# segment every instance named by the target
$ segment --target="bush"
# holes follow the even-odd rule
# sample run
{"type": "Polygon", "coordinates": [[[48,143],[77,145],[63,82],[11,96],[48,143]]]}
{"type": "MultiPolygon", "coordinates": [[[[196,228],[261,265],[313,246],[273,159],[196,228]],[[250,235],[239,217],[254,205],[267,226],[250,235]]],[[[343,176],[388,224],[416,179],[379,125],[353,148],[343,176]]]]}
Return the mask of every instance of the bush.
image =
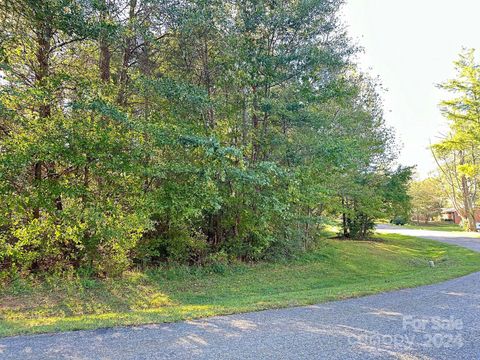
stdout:
{"type": "Polygon", "coordinates": [[[395,225],[402,225],[402,226],[406,224],[407,222],[405,218],[406,217],[401,216],[397,216],[389,222],[395,225]]]}

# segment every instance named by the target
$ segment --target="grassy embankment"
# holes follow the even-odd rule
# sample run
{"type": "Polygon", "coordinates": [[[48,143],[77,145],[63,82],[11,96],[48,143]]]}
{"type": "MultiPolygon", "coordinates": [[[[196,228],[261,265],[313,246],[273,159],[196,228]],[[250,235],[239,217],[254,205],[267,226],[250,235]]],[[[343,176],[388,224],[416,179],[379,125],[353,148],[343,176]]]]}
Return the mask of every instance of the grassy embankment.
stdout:
{"type": "Polygon", "coordinates": [[[143,272],[131,272],[121,279],[95,280],[90,279],[50,280],[39,282],[20,280],[0,289],[0,336],[94,328],[139,324],[168,322],[216,315],[311,304],[438,282],[480,270],[480,255],[461,248],[427,240],[397,235],[383,235],[378,241],[359,241],[325,240],[314,250],[288,262],[266,263],[205,268],[172,267],[143,272]],[[434,260],[437,265],[433,268],[428,267],[428,260],[434,260]]]}

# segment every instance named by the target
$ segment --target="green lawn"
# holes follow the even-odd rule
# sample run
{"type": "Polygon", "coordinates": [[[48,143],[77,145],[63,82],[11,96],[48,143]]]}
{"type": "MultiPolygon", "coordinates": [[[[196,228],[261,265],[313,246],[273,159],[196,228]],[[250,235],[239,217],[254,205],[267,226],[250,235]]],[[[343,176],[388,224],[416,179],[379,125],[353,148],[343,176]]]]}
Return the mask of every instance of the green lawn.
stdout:
{"type": "Polygon", "coordinates": [[[417,224],[407,224],[403,226],[403,227],[411,229],[430,230],[442,231],[457,232],[461,232],[465,231],[462,227],[456,224],[447,222],[432,222],[434,223],[421,224],[423,223],[417,224]]]}
{"type": "Polygon", "coordinates": [[[131,272],[121,279],[113,280],[72,279],[68,280],[51,279],[37,283],[18,281],[0,290],[0,336],[106,327],[137,324],[168,322],[209,316],[317,303],[432,283],[463,275],[480,270],[480,255],[462,248],[431,241],[398,235],[382,235],[382,240],[365,242],[357,241],[325,240],[314,250],[293,261],[209,268],[172,267],[149,272],[131,272]],[[428,267],[428,260],[434,260],[438,266],[432,268],[428,267]]]}

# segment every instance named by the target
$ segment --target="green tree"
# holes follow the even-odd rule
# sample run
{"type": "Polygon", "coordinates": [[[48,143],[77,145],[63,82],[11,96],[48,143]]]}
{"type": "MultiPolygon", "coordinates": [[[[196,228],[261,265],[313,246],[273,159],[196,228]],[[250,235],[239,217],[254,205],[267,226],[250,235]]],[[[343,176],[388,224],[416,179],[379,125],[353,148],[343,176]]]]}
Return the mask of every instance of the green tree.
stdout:
{"type": "Polygon", "coordinates": [[[475,211],[477,204],[477,186],[479,178],[479,166],[478,162],[480,139],[480,71],[475,59],[474,50],[469,50],[462,53],[459,60],[455,62],[455,68],[457,72],[456,78],[441,84],[440,88],[450,93],[451,97],[441,103],[442,114],[450,121],[450,134],[442,141],[432,146],[432,150],[438,165],[445,188],[454,207],[466,221],[467,230],[475,231],[475,211]]]}
{"type": "Polygon", "coordinates": [[[408,192],[411,198],[412,206],[412,218],[418,223],[423,220],[426,223],[440,216],[443,208],[447,205],[448,198],[445,194],[441,181],[439,178],[430,177],[423,180],[413,181],[411,184],[408,192]]]}
{"type": "Polygon", "coordinates": [[[153,265],[166,260],[200,264],[221,257],[251,260],[288,256],[313,244],[325,222],[344,214],[360,231],[348,229],[350,237],[366,236],[374,220],[398,210],[404,194],[405,170],[392,171],[394,143],[390,129],[384,124],[377,84],[357,70],[350,57],[356,50],[347,39],[338,15],[342,1],[252,1],[88,0],[2,1],[1,5],[0,54],[2,81],[0,85],[0,196],[0,265],[7,273],[87,269],[97,275],[117,275],[134,264],[153,265]]]}

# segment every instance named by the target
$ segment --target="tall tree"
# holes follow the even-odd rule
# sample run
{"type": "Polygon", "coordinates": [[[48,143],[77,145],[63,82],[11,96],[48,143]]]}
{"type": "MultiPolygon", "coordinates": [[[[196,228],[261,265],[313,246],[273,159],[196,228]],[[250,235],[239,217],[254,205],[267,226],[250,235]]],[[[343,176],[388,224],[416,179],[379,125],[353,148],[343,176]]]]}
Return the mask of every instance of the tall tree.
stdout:
{"type": "Polygon", "coordinates": [[[477,204],[477,189],[480,171],[478,162],[480,141],[480,69],[476,63],[473,49],[462,53],[459,60],[454,63],[457,74],[456,78],[439,85],[440,88],[450,93],[451,97],[440,104],[443,115],[450,121],[450,133],[442,142],[435,144],[432,148],[449,196],[453,205],[462,217],[466,219],[467,227],[470,231],[476,231],[475,216],[477,204]]]}

